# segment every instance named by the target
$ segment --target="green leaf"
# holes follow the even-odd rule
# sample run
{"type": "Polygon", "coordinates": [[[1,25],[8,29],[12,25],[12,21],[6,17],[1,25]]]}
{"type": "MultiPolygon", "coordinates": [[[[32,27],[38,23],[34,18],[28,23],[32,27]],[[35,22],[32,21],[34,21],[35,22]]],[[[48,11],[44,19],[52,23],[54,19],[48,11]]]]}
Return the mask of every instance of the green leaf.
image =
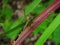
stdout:
{"type": "Polygon", "coordinates": [[[11,23],[8,19],[6,21],[5,19],[4,26],[4,30],[5,32],[9,30],[7,29],[11,28],[9,27],[11,23]]]}
{"type": "Polygon", "coordinates": [[[52,35],[52,39],[56,44],[60,43],[60,24],[56,29],[52,35]]]}
{"type": "Polygon", "coordinates": [[[41,1],[42,0],[34,0],[27,8],[26,6],[25,13],[27,16],[31,11],[32,13],[33,9],[35,9],[41,1]]]}
{"type": "MultiPolygon", "coordinates": [[[[7,31],[7,27],[4,27],[4,29],[6,29],[4,33],[2,34],[0,34],[0,38],[4,37],[5,36],[6,36],[13,40],[14,39],[15,39],[18,34],[21,30],[22,28],[25,24],[24,22],[23,24],[19,25],[20,26],[13,28],[15,29],[10,30],[8,29],[7,31]],[[12,34],[17,34],[15,35],[12,34]],[[12,36],[11,37],[11,35],[12,35],[12,36]]],[[[8,19],[6,22],[8,22],[9,23],[8,19]]],[[[4,26],[6,26],[5,24],[4,26]]]]}
{"type": "Polygon", "coordinates": [[[2,2],[4,8],[5,8],[6,4],[7,6],[8,0],[3,0],[3,4],[2,2]]]}
{"type": "MultiPolygon", "coordinates": [[[[30,13],[35,14],[39,15],[45,8],[44,6],[40,4],[41,5],[39,5],[30,13]]],[[[35,16],[35,15],[34,14],[34,16],[35,16]]]]}
{"type": "Polygon", "coordinates": [[[9,32],[11,33],[7,34],[8,38],[12,39],[13,40],[17,37],[22,28],[21,27],[21,26],[18,27],[12,30],[14,32],[9,32]]]}
{"type": "Polygon", "coordinates": [[[48,26],[52,21],[54,16],[56,15],[54,14],[56,13],[52,12],[49,17],[40,24],[33,32],[34,34],[38,34],[38,32],[41,32],[42,33],[48,26]]]}
{"type": "MultiPolygon", "coordinates": [[[[40,0],[34,0],[30,5],[26,7],[25,11],[25,15],[28,15],[31,11],[35,9],[37,5],[42,1],[40,0]]],[[[12,24],[10,29],[13,29],[14,28],[23,22],[24,17],[25,19],[24,15],[24,13],[17,21],[12,24]]]]}
{"type": "MultiPolygon", "coordinates": [[[[35,10],[35,7],[42,1],[40,0],[34,0],[27,8],[26,6],[25,13],[27,16],[34,8],[35,10]]],[[[8,26],[7,30],[11,30],[18,26],[19,24],[20,26],[23,22],[24,17],[25,19],[24,13],[18,20],[10,25],[10,29],[8,25],[7,28],[8,26]]],[[[13,34],[16,35],[12,37],[11,35],[11,38],[15,37],[17,34],[18,33],[20,32],[18,31],[17,31],[13,32],[13,34]]],[[[12,34],[8,34],[10,35],[12,34]]],[[[20,29],[21,31],[21,28],[20,29]]],[[[17,30],[17,29],[16,28],[16,30],[17,30]]],[[[19,29],[18,28],[18,30],[19,30],[19,29]]]]}
{"type": "Polygon", "coordinates": [[[49,0],[48,2],[43,4],[45,7],[49,6],[49,5],[55,1],[56,0],[49,0]]]}
{"type": "Polygon", "coordinates": [[[49,37],[55,30],[59,25],[60,23],[60,14],[58,14],[56,18],[55,18],[53,22],[52,20],[52,22],[49,26],[43,33],[36,43],[34,44],[37,45],[43,45],[45,42],[49,37]]]}
{"type": "Polygon", "coordinates": [[[11,8],[7,7],[2,10],[2,15],[5,15],[6,19],[11,19],[12,15],[13,12],[11,8]]]}

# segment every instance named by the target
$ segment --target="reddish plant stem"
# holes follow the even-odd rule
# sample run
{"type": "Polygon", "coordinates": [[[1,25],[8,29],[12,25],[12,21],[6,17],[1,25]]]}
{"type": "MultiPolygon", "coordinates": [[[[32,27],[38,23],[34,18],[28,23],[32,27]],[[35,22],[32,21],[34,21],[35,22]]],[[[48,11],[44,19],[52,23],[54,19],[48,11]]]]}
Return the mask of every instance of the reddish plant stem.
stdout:
{"type": "MultiPolygon", "coordinates": [[[[40,25],[47,17],[50,16],[50,13],[55,11],[57,8],[60,7],[60,0],[55,0],[55,2],[54,2],[49,6],[38,16],[32,21],[33,23],[28,27],[25,30],[28,29],[25,33],[24,33],[24,30],[23,33],[22,33],[23,35],[17,39],[14,45],[21,45],[22,42],[29,36],[38,25],[40,25]],[[31,27],[29,28],[29,27],[31,27]],[[24,33],[24,34],[23,33],[24,33]]],[[[21,35],[21,34],[20,35],[21,35]]]]}

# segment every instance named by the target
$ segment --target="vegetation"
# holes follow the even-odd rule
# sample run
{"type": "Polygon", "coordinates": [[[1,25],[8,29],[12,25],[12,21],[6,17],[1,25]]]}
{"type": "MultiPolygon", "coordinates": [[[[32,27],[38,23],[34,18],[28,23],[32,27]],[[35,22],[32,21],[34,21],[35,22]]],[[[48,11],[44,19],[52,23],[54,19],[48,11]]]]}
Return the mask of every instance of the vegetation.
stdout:
{"type": "Polygon", "coordinates": [[[0,0],[0,44],[3,45],[60,45],[60,34],[59,36],[60,30],[60,0],[0,0]]]}

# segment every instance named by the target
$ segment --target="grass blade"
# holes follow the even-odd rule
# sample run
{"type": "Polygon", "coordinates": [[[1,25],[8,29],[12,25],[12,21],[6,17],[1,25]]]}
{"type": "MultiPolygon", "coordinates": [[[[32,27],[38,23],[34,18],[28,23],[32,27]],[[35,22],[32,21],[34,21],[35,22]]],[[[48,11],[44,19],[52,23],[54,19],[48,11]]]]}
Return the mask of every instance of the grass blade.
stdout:
{"type": "MultiPolygon", "coordinates": [[[[42,1],[40,0],[34,0],[27,8],[26,6],[25,13],[27,16],[34,8],[35,10],[35,7],[42,1]]],[[[24,18],[24,13],[17,21],[12,24],[10,29],[12,29],[19,25],[20,24],[21,24],[24,18]]]]}
{"type": "Polygon", "coordinates": [[[60,14],[57,15],[57,16],[47,29],[46,29],[42,35],[35,44],[36,45],[43,45],[45,42],[49,37],[55,30],[59,25],[60,23],[60,14]],[[49,34],[49,35],[48,36],[48,34],[49,34]]]}
{"type": "Polygon", "coordinates": [[[32,21],[33,23],[27,27],[25,27],[27,28],[23,30],[26,30],[22,32],[22,36],[20,33],[20,35],[17,40],[16,39],[15,45],[19,45],[31,34],[36,27],[40,24],[49,16],[50,16],[50,13],[48,12],[54,11],[59,7],[60,3],[60,1],[56,1],[54,2],[49,6],[38,16],[32,21]],[[56,7],[56,8],[55,9],[55,7],[56,7]]]}

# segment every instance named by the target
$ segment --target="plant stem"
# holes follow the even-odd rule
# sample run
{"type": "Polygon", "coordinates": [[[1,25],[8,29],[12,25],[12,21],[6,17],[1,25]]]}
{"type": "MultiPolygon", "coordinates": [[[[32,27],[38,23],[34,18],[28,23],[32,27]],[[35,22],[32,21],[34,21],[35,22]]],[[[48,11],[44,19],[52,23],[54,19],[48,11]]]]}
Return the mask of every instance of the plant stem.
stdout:
{"type": "Polygon", "coordinates": [[[39,25],[49,16],[51,12],[54,12],[59,6],[60,8],[60,0],[57,0],[54,2],[49,6],[38,16],[31,22],[33,22],[30,26],[26,27],[26,28],[20,35],[13,45],[21,45],[22,42],[32,33],[35,28],[39,25]]]}
{"type": "Polygon", "coordinates": [[[60,23],[60,14],[57,15],[57,16],[47,29],[44,31],[42,35],[35,44],[36,45],[43,45],[45,42],[49,37],[55,30],[59,25],[60,23]]]}

